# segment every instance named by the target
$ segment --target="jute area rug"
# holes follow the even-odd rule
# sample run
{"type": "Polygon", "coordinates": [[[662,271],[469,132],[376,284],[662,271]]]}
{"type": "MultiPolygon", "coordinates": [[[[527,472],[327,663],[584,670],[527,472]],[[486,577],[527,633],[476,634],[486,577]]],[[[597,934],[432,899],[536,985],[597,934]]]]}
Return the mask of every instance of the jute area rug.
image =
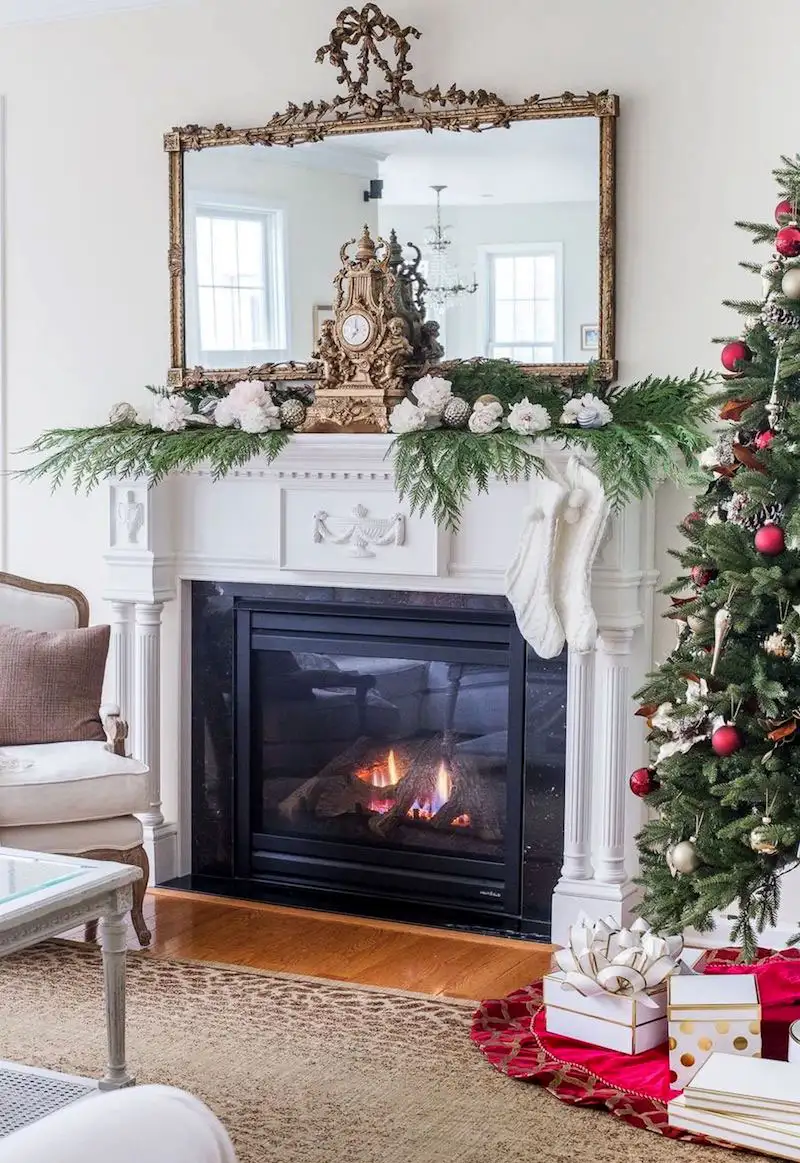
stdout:
{"type": "MultiPolygon", "coordinates": [[[[128,1059],[139,1081],[176,1085],[201,1097],[227,1125],[242,1163],[574,1163],[667,1163],[729,1163],[732,1155],[717,1149],[675,1143],[629,1127],[610,1115],[567,1107],[540,1088],[509,1079],[488,1067],[469,1040],[470,1004],[294,977],[130,954],[128,976],[128,1059]]],[[[0,1057],[92,1077],[102,1073],[105,1052],[100,957],[94,948],[52,941],[0,961],[0,1057]]],[[[147,1127],[141,1126],[142,1160],[148,1159],[147,1127]]]]}

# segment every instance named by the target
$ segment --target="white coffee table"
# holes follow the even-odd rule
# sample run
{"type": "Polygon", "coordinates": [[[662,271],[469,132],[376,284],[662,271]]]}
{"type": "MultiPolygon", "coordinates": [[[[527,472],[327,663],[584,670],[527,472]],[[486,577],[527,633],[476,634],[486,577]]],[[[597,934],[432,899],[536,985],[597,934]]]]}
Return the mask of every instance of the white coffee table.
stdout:
{"type": "Polygon", "coordinates": [[[108,1061],[105,1073],[97,1085],[102,1091],[133,1085],[134,1080],[127,1071],[125,1052],[125,981],[127,938],[126,920],[132,904],[132,885],[143,875],[140,869],[126,865],[35,853],[0,847],[0,956],[12,953],[64,932],[86,921],[99,919],[99,936],[103,959],[105,1015],[108,1044],[108,1061]]]}

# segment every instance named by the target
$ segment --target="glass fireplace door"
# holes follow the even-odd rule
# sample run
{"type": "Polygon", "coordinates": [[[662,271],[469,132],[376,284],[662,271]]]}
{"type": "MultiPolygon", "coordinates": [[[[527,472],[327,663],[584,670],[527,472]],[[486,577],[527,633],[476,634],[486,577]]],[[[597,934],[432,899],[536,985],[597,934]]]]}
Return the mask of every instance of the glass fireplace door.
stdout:
{"type": "Polygon", "coordinates": [[[509,626],[503,622],[439,621],[257,611],[239,611],[238,771],[249,767],[249,778],[240,782],[239,836],[249,844],[250,873],[354,891],[368,884],[371,892],[435,902],[450,899],[505,911],[519,893],[519,864],[508,855],[519,852],[524,654],[514,657],[509,626]]]}

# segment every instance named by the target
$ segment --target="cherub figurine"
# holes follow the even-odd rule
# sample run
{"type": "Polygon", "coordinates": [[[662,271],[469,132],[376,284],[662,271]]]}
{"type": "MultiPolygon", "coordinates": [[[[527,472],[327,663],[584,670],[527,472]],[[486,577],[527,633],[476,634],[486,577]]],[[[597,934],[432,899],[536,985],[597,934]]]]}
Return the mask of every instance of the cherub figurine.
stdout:
{"type": "Polygon", "coordinates": [[[413,355],[413,348],[407,337],[405,321],[399,315],[390,319],[388,326],[388,334],[382,345],[380,353],[379,375],[384,392],[402,392],[404,388],[404,368],[413,355]]]}
{"type": "Polygon", "coordinates": [[[336,387],[347,381],[349,377],[349,362],[337,343],[335,336],[335,325],[333,320],[327,320],[322,324],[320,336],[314,355],[322,361],[324,374],[323,379],[328,386],[336,387]]]}

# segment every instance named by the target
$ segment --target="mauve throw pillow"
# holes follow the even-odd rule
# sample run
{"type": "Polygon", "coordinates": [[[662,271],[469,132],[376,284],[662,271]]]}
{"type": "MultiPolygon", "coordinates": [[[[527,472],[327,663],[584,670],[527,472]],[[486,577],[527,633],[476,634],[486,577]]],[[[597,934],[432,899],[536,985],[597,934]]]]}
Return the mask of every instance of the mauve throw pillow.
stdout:
{"type": "Polygon", "coordinates": [[[48,632],[30,631],[0,624],[0,746],[73,741],[104,740],[105,736],[99,713],[110,632],[110,626],[93,626],[88,628],[48,632]]]}

